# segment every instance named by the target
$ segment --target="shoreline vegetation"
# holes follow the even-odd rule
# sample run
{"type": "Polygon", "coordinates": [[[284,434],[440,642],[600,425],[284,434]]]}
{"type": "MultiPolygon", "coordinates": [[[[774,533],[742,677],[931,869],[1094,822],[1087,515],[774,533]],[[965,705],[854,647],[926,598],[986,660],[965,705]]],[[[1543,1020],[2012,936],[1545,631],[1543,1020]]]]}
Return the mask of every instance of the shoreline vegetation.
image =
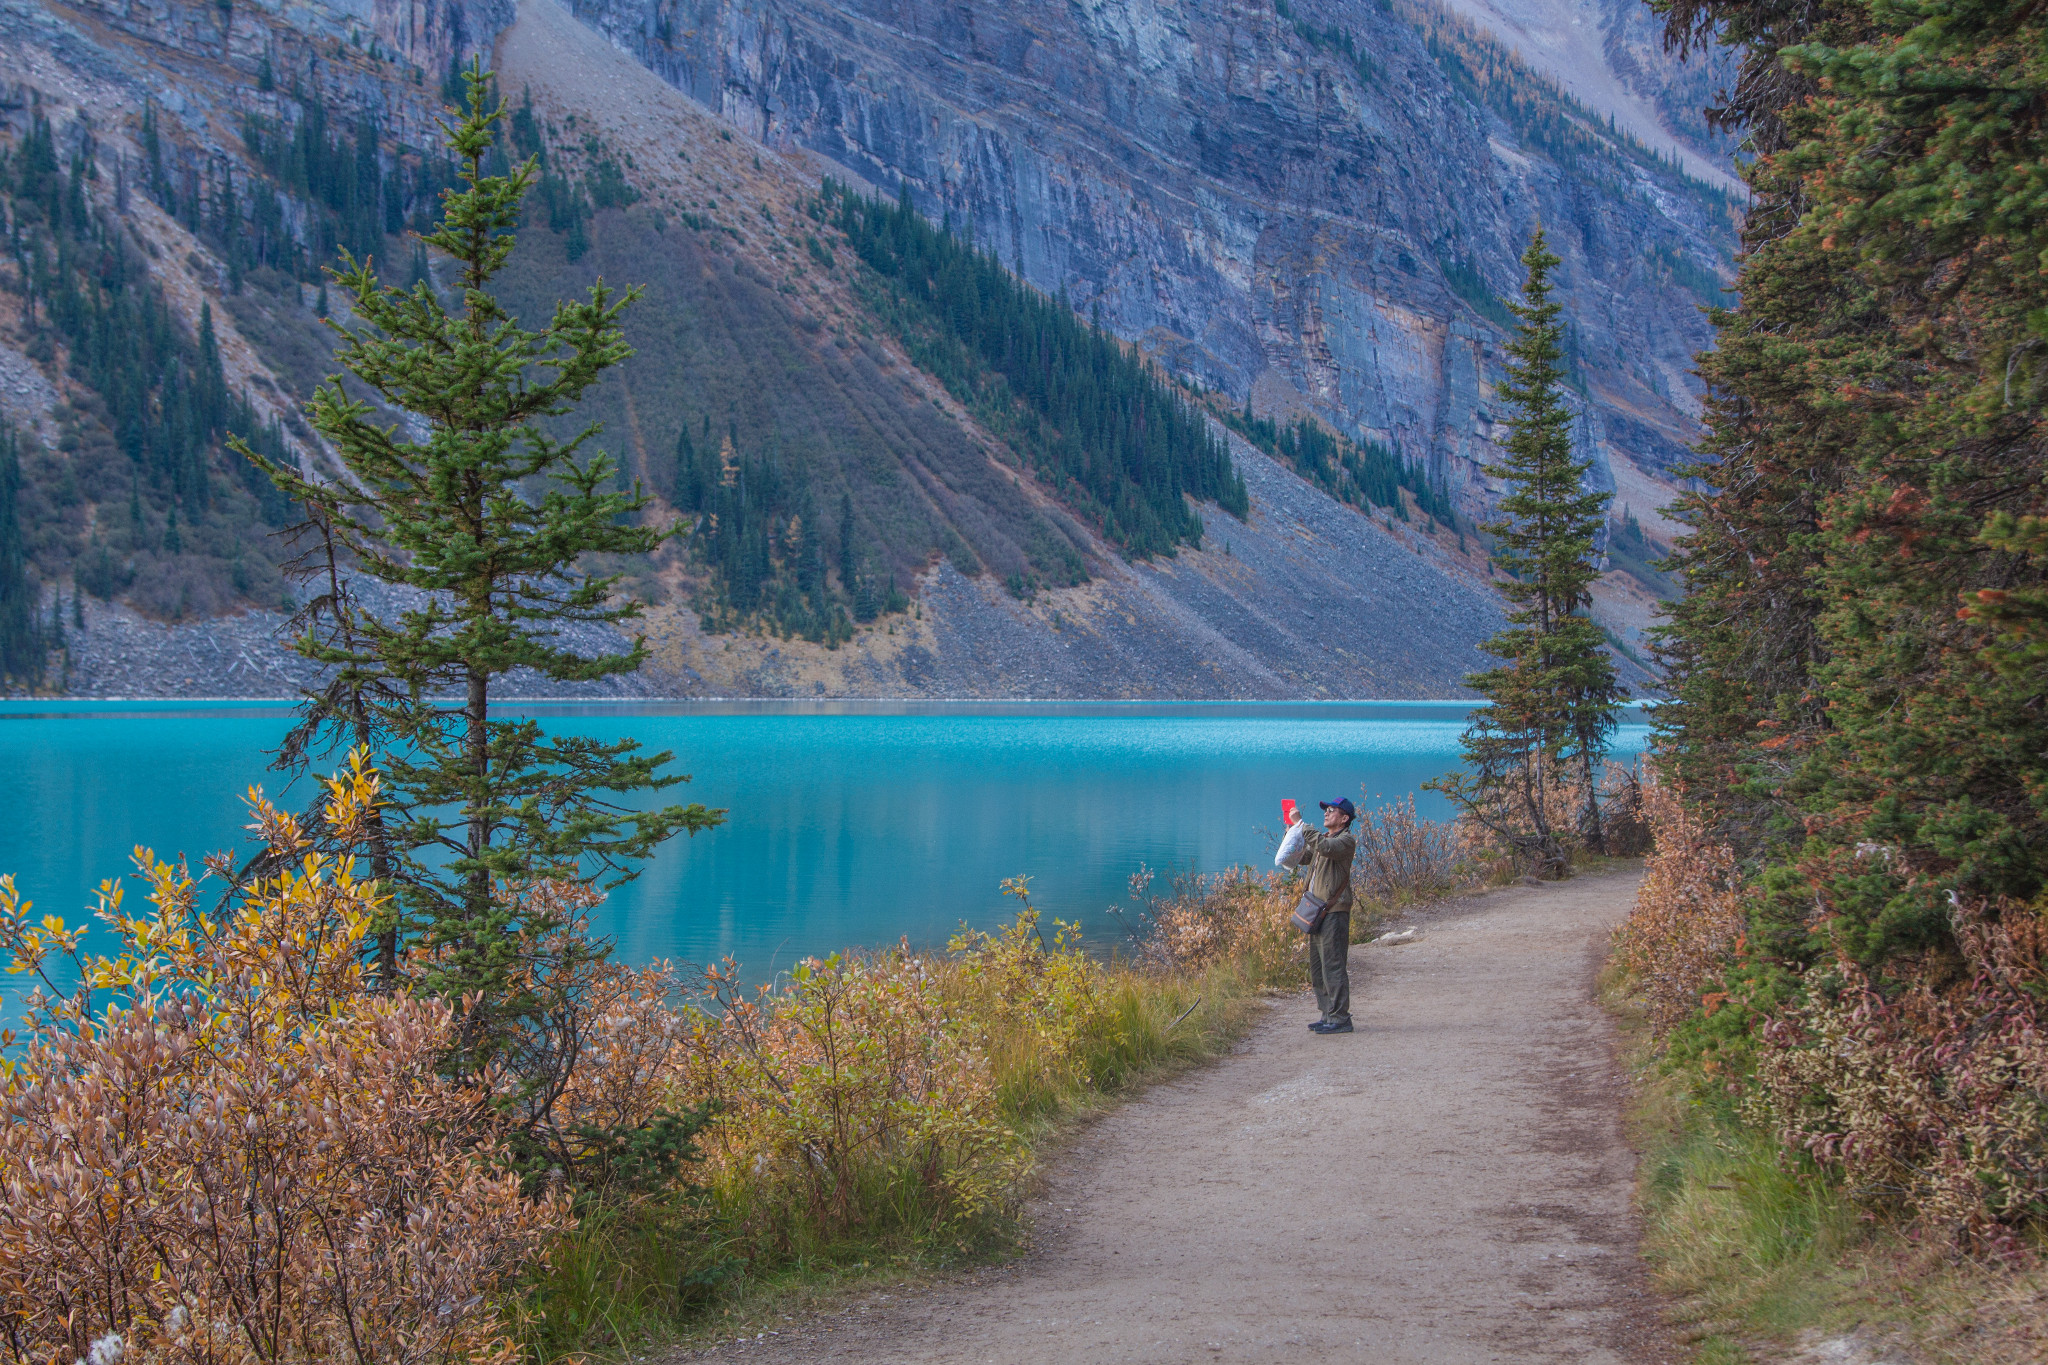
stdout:
{"type": "MultiPolygon", "coordinates": [[[[808,960],[775,984],[742,990],[730,962],[699,971],[580,958],[563,979],[522,983],[581,1045],[556,1098],[550,1142],[518,1124],[522,1070],[517,1063],[450,1069],[460,1005],[383,986],[371,949],[387,893],[359,874],[374,843],[382,780],[359,751],[304,822],[252,794],[249,814],[267,872],[235,882],[226,856],[195,870],[136,851],[149,908],[134,910],[117,881],[103,884],[98,918],[119,951],[92,953],[85,930],[37,913],[0,878],[0,948],[42,981],[0,1097],[0,1164],[12,1186],[0,1222],[0,1287],[14,1357],[107,1360],[205,1348],[225,1360],[611,1360],[784,1308],[823,1287],[994,1259],[1015,1248],[1035,1153],[1095,1107],[1228,1049],[1269,990],[1299,981],[1302,938],[1289,927],[1294,875],[1239,868],[1156,885],[1149,871],[1133,877],[1126,938],[1104,953],[1032,905],[1025,877],[1004,883],[1016,915],[988,933],[964,928],[944,950],[891,949],[808,960]],[[64,960],[83,988],[60,991],[64,960]]],[[[1361,812],[1359,933],[1393,910],[1444,895],[1489,868],[1446,827],[1417,818],[1412,799],[1361,812]]],[[[571,882],[519,890],[522,933],[573,935],[595,896],[571,882]]],[[[400,979],[426,980],[441,946],[414,945],[400,979]]]]}

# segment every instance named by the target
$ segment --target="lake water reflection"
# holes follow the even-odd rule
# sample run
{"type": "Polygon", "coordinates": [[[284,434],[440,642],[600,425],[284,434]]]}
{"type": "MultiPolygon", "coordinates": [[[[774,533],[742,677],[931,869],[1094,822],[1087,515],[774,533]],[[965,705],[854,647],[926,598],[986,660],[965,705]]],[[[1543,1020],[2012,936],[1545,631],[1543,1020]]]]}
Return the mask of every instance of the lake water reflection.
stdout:
{"type": "MultiPolygon", "coordinates": [[[[1107,912],[1138,867],[1209,870],[1268,858],[1280,800],[1405,795],[1452,764],[1467,708],[1461,703],[1141,704],[730,703],[535,706],[551,730],[635,738],[676,752],[679,770],[695,775],[681,797],[731,810],[725,827],[665,847],[639,880],[613,893],[596,918],[628,960],[739,958],[748,977],[762,978],[809,954],[909,937],[914,944],[939,943],[962,921],[985,926],[1005,914],[1000,879],[1029,873],[1041,909],[1083,922],[1090,937],[1118,932],[1107,912]]],[[[197,858],[240,837],[240,794],[250,783],[276,784],[265,757],[288,724],[284,704],[50,703],[0,703],[0,757],[11,776],[0,799],[0,865],[41,908],[76,917],[97,879],[124,872],[133,843],[197,858]]],[[[1644,727],[1632,723],[1617,735],[1617,751],[1640,750],[1644,727]]]]}

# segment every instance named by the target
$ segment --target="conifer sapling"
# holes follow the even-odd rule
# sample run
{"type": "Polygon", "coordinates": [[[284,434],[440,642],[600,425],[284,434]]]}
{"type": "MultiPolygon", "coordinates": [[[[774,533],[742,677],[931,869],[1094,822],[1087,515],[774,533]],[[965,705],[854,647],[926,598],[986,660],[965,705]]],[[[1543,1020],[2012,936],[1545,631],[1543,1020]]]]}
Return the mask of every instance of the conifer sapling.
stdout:
{"type": "Polygon", "coordinates": [[[531,159],[506,175],[484,174],[503,106],[492,107],[491,78],[478,61],[463,73],[467,113],[445,133],[463,185],[445,194],[443,219],[424,243],[452,261],[460,305],[450,312],[425,278],[403,290],[382,285],[370,261],[346,251],[331,277],[353,318],[330,319],[348,375],[414,423],[389,426],[337,376],[317,390],[308,417],[346,466],[347,478],[321,483],[239,446],[304,507],[326,546],[363,576],[393,586],[396,609],[370,610],[354,591],[329,589],[296,648],[348,684],[310,697],[308,721],[350,744],[373,731],[391,802],[388,853],[409,926],[437,951],[427,990],[468,999],[463,1043],[478,1053],[508,1045],[537,1008],[536,984],[574,963],[533,958],[602,952],[548,921],[519,890],[545,878],[621,883],[665,838],[718,825],[724,813],[695,804],[633,810],[622,799],[688,779],[661,771],[671,754],[641,754],[637,742],[545,735],[536,721],[499,719],[492,710],[494,684],[517,668],[560,682],[585,682],[637,669],[645,646],[590,655],[568,645],[565,628],[619,626],[640,614],[638,603],[612,598],[617,577],[583,572],[584,556],[651,553],[663,535],[634,516],[647,504],[638,486],[616,490],[610,456],[584,452],[595,426],[560,441],[544,421],[568,412],[598,376],[630,355],[617,321],[638,293],[597,284],[582,301],[560,302],[541,330],[524,329],[490,291],[512,252],[522,199],[537,175],[531,159]]]}

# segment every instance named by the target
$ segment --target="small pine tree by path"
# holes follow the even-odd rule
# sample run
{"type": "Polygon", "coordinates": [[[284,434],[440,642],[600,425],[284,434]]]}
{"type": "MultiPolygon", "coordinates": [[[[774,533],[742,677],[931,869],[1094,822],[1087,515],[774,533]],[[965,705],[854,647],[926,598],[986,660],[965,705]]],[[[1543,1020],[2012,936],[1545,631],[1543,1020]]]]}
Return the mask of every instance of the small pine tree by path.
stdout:
{"type": "MultiPolygon", "coordinates": [[[[618,885],[666,838],[718,825],[724,814],[695,804],[633,810],[625,799],[688,779],[661,771],[672,755],[640,753],[637,742],[546,736],[536,722],[494,715],[493,684],[515,668],[572,683],[637,669],[645,647],[588,656],[563,645],[564,627],[625,623],[640,606],[611,600],[617,578],[581,572],[584,556],[650,553],[662,533],[634,523],[646,497],[614,486],[612,459],[583,449],[595,426],[564,442],[549,437],[540,421],[569,411],[601,373],[630,355],[617,321],[637,293],[595,285],[583,301],[561,302],[540,331],[522,329],[489,290],[512,250],[521,201],[537,174],[532,161],[501,177],[483,173],[503,108],[490,106],[490,76],[477,61],[465,74],[467,114],[445,132],[462,179],[426,244],[453,260],[460,311],[450,312],[425,281],[403,290],[382,285],[370,261],[345,252],[331,276],[354,317],[333,320],[342,367],[363,386],[424,424],[416,441],[331,379],[309,403],[309,418],[347,466],[348,479],[319,483],[240,448],[306,509],[326,582],[295,648],[330,669],[336,684],[310,699],[298,742],[305,753],[322,730],[332,743],[374,742],[391,799],[385,852],[408,930],[439,950],[432,976],[415,987],[468,1001],[463,1041],[473,1053],[530,1046],[517,1037],[541,1008],[532,992],[603,948],[581,942],[509,890],[549,877],[618,885]],[[372,611],[331,569],[337,557],[366,577],[416,594],[401,611],[372,611]]],[[[392,925],[382,946],[389,964],[400,929],[392,925]]]]}
{"type": "Polygon", "coordinates": [[[1521,303],[1512,306],[1521,326],[1510,347],[1509,379],[1498,391],[1515,409],[1504,457],[1486,472],[1507,481],[1498,519],[1484,528],[1497,538],[1497,562],[1513,576],[1501,589],[1513,605],[1507,628],[1483,644],[1502,664],[1466,678],[1466,684],[1489,699],[1461,738],[1465,768],[1431,784],[1550,875],[1563,875],[1569,858],[1555,817],[1557,788],[1576,779],[1585,793],[1576,817],[1588,847],[1603,846],[1596,776],[1623,696],[1598,628],[1586,613],[1595,579],[1594,543],[1605,516],[1607,497],[1584,486],[1590,462],[1573,458],[1569,413],[1562,402],[1564,335],[1549,276],[1559,263],[1540,225],[1522,259],[1527,272],[1521,303]]]}

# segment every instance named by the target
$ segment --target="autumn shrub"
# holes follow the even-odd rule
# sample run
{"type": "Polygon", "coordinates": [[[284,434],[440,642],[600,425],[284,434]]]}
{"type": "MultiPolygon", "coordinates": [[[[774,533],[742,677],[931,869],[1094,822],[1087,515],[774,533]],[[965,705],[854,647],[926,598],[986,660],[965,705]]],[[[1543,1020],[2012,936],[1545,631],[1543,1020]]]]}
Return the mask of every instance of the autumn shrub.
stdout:
{"type": "Polygon", "coordinates": [[[1847,958],[1809,974],[1805,998],[1766,1020],[1747,1109],[1752,1119],[1841,1175],[1857,1198],[1907,1212],[1925,1229],[1971,1244],[2016,1250],[2021,1229],[2048,1221],[2048,926],[2036,910],[1955,899],[1951,911],[1961,964],[1933,959],[1882,985],[1847,958]]]}
{"type": "Polygon", "coordinates": [[[1263,873],[1241,866],[1213,874],[1185,874],[1174,878],[1166,894],[1152,894],[1156,873],[1143,868],[1131,878],[1131,897],[1138,907],[1128,930],[1132,955],[1140,965],[1155,972],[1197,972],[1223,962],[1242,961],[1262,972],[1271,972],[1302,958],[1301,935],[1288,922],[1300,893],[1282,873],[1263,873]]]}
{"type": "Polygon", "coordinates": [[[1443,895],[1459,884],[1466,872],[1454,825],[1419,818],[1412,793],[1405,799],[1362,809],[1352,828],[1358,845],[1353,870],[1354,889],[1361,898],[1387,908],[1443,895]]]}
{"type": "Polygon", "coordinates": [[[1530,783],[1527,790],[1503,785],[1478,791],[1453,824],[1458,857],[1484,881],[1498,886],[1521,877],[1566,869],[1583,848],[1578,835],[1578,818],[1585,805],[1585,786],[1567,776],[1552,777],[1547,769],[1543,777],[1530,783]],[[1553,849],[1550,861],[1532,850],[1553,849]]]}
{"type": "Polygon", "coordinates": [[[779,982],[742,992],[729,965],[706,973],[706,998],[691,1007],[694,1026],[670,1082],[673,1103],[705,1107],[712,1116],[703,1136],[708,1187],[752,1255],[771,1258],[815,1252],[847,1240],[957,1238],[1007,1212],[1030,1161],[1020,1122],[1043,1117],[1074,1094],[1111,1085],[1137,1068],[1132,1049],[1155,1030],[1129,973],[1084,948],[1076,926],[1055,920],[1049,935],[1021,877],[1004,886],[1024,902],[1019,912],[996,932],[963,929],[940,954],[897,949],[806,960],[779,982]]]}
{"type": "Polygon", "coordinates": [[[1672,786],[1654,783],[1640,787],[1643,816],[1652,833],[1652,844],[1631,913],[1616,938],[1616,959],[1629,977],[1632,990],[1642,998],[1652,1031],[1661,1039],[1696,1012],[1730,962],[1743,933],[1744,920],[1739,899],[1740,880],[1733,851],[1711,836],[1695,810],[1686,805],[1672,786]]]}
{"type": "Polygon", "coordinates": [[[1022,908],[1000,932],[992,934],[964,927],[949,943],[948,979],[944,987],[961,1014],[978,1022],[1002,1109],[1008,1115],[1046,1112],[1077,1085],[1099,1083],[1092,1064],[1115,1049],[1117,1042],[1116,976],[1101,959],[1084,950],[1078,925],[1055,919],[1050,941],[1043,931],[1040,912],[1030,905],[1027,877],[1006,879],[1004,892],[1021,900],[1022,908]]]}
{"type": "Polygon", "coordinates": [[[1596,791],[1601,818],[1597,845],[1587,822],[1590,809],[1586,781],[1567,768],[1551,768],[1524,793],[1518,785],[1476,792],[1452,825],[1456,860],[1481,881],[1500,886],[1527,875],[1568,875],[1570,866],[1590,853],[1634,857],[1651,842],[1643,807],[1644,787],[1635,768],[1607,761],[1596,791]],[[1551,862],[1531,850],[1551,848],[1551,862]]]}
{"type": "MultiPolygon", "coordinates": [[[[1243,870],[1177,879],[1170,895],[1146,897],[1129,945],[1110,953],[1031,905],[1025,878],[1004,884],[1021,908],[998,929],[961,931],[944,950],[849,953],[805,961],[775,981],[744,990],[731,963],[700,972],[613,963],[586,936],[593,889],[561,880],[498,888],[522,925],[500,955],[522,1007],[482,1064],[461,1038],[471,1001],[407,993],[431,975],[433,948],[413,947],[387,972],[373,936],[389,915],[383,891],[351,862],[378,808],[378,778],[359,753],[306,823],[251,793],[261,856],[237,873],[224,856],[207,865],[232,888],[217,910],[201,907],[202,877],[138,853],[154,911],[131,917],[120,885],[103,885],[99,918],[122,945],[112,957],[86,954],[81,930],[38,917],[0,880],[0,939],[21,968],[45,976],[0,1100],[0,1319],[15,1359],[78,1360],[92,1353],[212,1362],[562,1358],[624,1350],[682,1327],[718,1296],[799,1268],[972,1251],[1008,1229],[1038,1138],[1062,1115],[1222,1048],[1246,1021],[1257,993],[1299,971],[1302,938],[1288,924],[1299,878],[1243,870]]],[[[1396,806],[1374,822],[1361,897],[1412,895],[1443,882],[1445,840],[1396,806]]]]}
{"type": "MultiPolygon", "coordinates": [[[[1779,985],[1781,1004],[1760,996],[1736,1073],[1700,1058],[1718,1093],[1739,1095],[1741,1117],[1778,1144],[1841,1176],[1847,1193],[1867,1206],[1886,1207],[1938,1237],[1985,1245],[2015,1245],[2016,1230],[2048,1220],[2048,925],[2029,907],[1950,896],[1951,931],[1959,952],[1896,963],[1882,978],[1842,953],[1779,985]]],[[[1744,882],[1736,856],[1673,785],[1652,783],[1643,787],[1643,806],[1655,839],[1631,915],[1616,937],[1615,958],[1631,995],[1642,1003],[1653,1041],[1664,1045],[1746,991],[1744,882]]],[[[1925,881],[1897,863],[1897,851],[1871,843],[1858,854],[1911,881],[1925,881]]]]}
{"type": "Polygon", "coordinates": [[[954,974],[928,956],[900,948],[886,952],[843,954],[799,963],[778,988],[742,993],[728,968],[706,974],[716,1012],[702,1011],[678,1082],[682,1095],[716,1110],[704,1138],[708,1185],[727,1214],[741,1221],[747,1243],[779,1256],[816,1250],[851,1236],[927,1235],[1002,1207],[1029,1157],[1001,1118],[982,1025],[943,986],[954,974]]]}
{"type": "MultiPolygon", "coordinates": [[[[356,879],[351,861],[312,849],[297,820],[251,793],[252,824],[278,870],[245,883],[231,906],[205,913],[188,868],[135,854],[153,909],[132,915],[120,884],[101,884],[97,917],[122,945],[112,957],[84,952],[85,930],[33,915],[8,878],[0,878],[0,937],[18,969],[42,977],[0,1096],[0,1321],[7,1351],[20,1361],[120,1358],[206,1362],[510,1360],[517,1354],[501,1291],[539,1262],[570,1219],[562,1198],[525,1193],[490,1139],[491,1094],[444,1077],[456,1012],[444,1001],[365,992],[361,960],[380,907],[376,886],[356,879]],[[60,990],[57,973],[68,959],[78,985],[60,990]]],[[[377,782],[360,758],[329,785],[323,819],[346,840],[359,834],[377,799],[377,782]]]]}
{"type": "Polygon", "coordinates": [[[670,1082],[695,1028],[680,972],[666,960],[635,968],[616,962],[590,934],[586,912],[603,898],[588,884],[550,880],[499,892],[524,901],[514,914],[524,923],[503,955],[505,989],[524,998],[522,1009],[498,1019],[495,1050],[478,1076],[494,1093],[494,1118],[511,1160],[531,1185],[557,1182],[573,1193],[579,1210],[631,1208],[686,1184],[697,1155],[694,1139],[710,1116],[704,1104],[682,1104],[670,1082]]]}

